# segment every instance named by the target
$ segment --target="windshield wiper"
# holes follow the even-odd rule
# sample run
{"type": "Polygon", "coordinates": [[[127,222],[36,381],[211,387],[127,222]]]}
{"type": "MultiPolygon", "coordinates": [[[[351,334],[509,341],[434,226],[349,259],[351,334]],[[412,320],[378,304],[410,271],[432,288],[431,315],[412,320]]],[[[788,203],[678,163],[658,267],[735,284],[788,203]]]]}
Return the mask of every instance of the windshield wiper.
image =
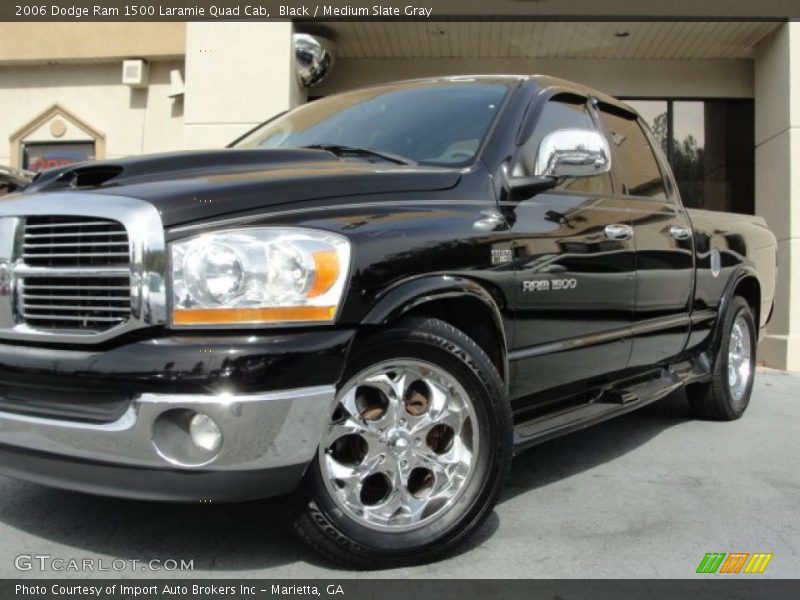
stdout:
{"type": "Polygon", "coordinates": [[[344,156],[349,155],[354,156],[375,157],[398,164],[405,165],[417,165],[415,161],[393,154],[364,148],[345,145],[333,144],[314,144],[303,146],[303,148],[325,150],[337,156],[344,156]]]}

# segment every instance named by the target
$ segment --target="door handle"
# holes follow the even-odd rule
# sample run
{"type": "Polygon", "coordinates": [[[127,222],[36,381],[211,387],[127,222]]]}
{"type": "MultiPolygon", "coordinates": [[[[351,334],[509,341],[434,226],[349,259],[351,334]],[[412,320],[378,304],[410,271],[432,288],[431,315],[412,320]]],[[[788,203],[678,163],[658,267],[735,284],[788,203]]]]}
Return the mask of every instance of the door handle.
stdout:
{"type": "Polygon", "coordinates": [[[633,230],[629,225],[621,224],[610,224],[605,227],[604,232],[606,237],[611,240],[630,240],[633,236],[633,230]]]}
{"type": "Polygon", "coordinates": [[[690,238],[692,233],[690,228],[680,225],[673,225],[670,229],[670,233],[671,237],[677,240],[686,240],[690,238]]]}

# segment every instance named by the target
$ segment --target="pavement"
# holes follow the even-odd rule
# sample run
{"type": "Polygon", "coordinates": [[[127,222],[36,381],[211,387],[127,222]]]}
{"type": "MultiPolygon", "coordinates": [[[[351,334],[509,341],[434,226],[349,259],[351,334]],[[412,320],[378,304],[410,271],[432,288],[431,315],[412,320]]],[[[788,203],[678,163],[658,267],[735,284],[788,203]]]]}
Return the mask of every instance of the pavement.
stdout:
{"type": "Polygon", "coordinates": [[[680,393],[634,413],[535,447],[516,458],[507,488],[490,519],[460,553],[436,563],[418,567],[360,573],[331,568],[297,541],[282,517],[278,500],[232,505],[166,505],[101,498],[0,478],[0,577],[205,577],[318,578],[383,577],[425,578],[695,578],[695,570],[706,552],[768,552],[774,555],[762,577],[798,578],[800,569],[800,375],[760,369],[749,410],[738,422],[722,423],[693,420],[680,393]],[[192,572],[141,572],[141,565],[118,572],[41,571],[35,563],[31,571],[15,570],[17,555],[48,555],[52,558],[94,560],[95,568],[110,568],[115,560],[193,560],[192,572]]]}

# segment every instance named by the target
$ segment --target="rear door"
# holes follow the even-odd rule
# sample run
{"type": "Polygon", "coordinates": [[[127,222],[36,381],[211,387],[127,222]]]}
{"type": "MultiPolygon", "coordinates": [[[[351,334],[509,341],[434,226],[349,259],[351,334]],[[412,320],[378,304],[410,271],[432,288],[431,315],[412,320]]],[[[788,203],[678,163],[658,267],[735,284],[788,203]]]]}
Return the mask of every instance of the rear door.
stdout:
{"type": "Polygon", "coordinates": [[[653,142],[652,136],[635,115],[612,106],[599,104],[599,113],[621,167],[624,192],[628,200],[631,213],[636,253],[635,307],[633,321],[633,345],[629,367],[647,366],[670,360],[682,351],[686,343],[690,328],[689,315],[693,288],[694,252],[690,222],[667,173],[668,166],[660,151],[653,142]]]}
{"type": "MultiPolygon", "coordinates": [[[[515,327],[511,365],[514,372],[511,396],[518,397],[607,374],[625,368],[631,349],[630,330],[634,300],[634,250],[630,218],[624,197],[616,192],[611,174],[562,181],[557,188],[505,203],[503,207],[513,231],[516,272],[515,327]]],[[[512,165],[512,175],[529,176],[541,140],[555,129],[598,128],[584,97],[562,93],[548,100],[544,106],[533,111],[535,123],[529,136],[523,142],[512,165]]]]}

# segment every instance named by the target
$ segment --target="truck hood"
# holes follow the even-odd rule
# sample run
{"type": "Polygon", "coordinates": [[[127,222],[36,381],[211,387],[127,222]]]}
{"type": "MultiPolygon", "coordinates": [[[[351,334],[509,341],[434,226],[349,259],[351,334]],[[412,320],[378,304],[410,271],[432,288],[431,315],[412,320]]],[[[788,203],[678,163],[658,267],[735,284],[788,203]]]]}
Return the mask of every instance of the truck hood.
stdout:
{"type": "MultiPolygon", "coordinates": [[[[278,207],[283,205],[312,203],[324,199],[349,198],[370,194],[435,191],[454,187],[461,177],[460,170],[435,167],[407,166],[379,160],[375,162],[361,159],[341,159],[324,150],[288,149],[225,150],[159,154],[126,159],[82,163],[43,172],[22,192],[13,197],[52,192],[71,195],[108,194],[137,198],[153,204],[159,211],[166,227],[249,211],[278,207]]],[[[58,214],[58,206],[53,205],[53,213],[58,214]]]]}

